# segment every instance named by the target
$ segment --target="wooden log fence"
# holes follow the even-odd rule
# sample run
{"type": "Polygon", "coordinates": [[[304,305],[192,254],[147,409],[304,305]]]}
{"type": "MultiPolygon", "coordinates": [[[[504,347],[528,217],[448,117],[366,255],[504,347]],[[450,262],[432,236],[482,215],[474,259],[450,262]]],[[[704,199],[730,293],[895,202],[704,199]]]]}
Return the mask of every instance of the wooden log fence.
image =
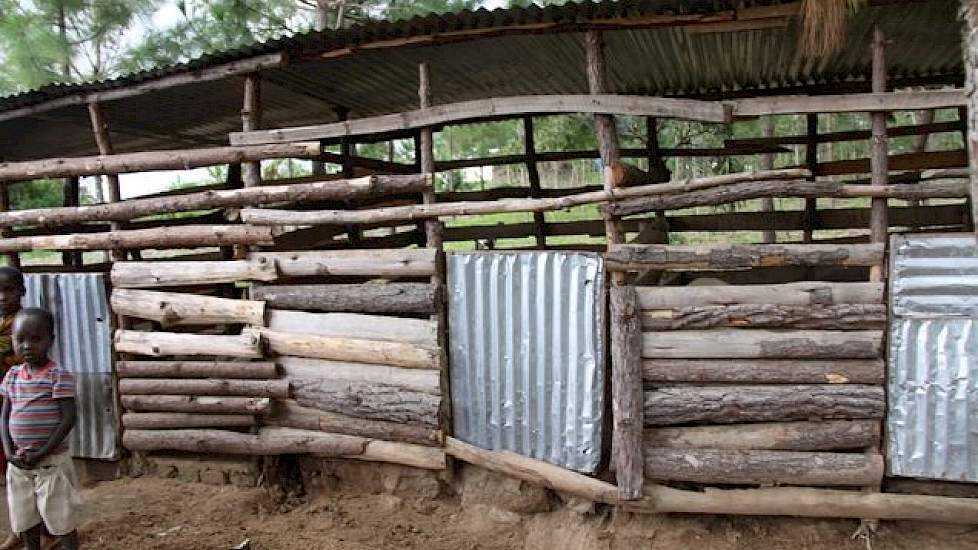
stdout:
{"type": "Polygon", "coordinates": [[[275,281],[278,277],[275,262],[260,258],[252,258],[248,260],[214,261],[197,261],[193,262],[179,261],[129,262],[117,262],[112,265],[110,276],[114,288],[146,288],[217,284],[222,283],[232,283],[236,281],[275,281]]]}
{"type": "Polygon", "coordinates": [[[269,362],[249,362],[243,361],[229,362],[207,361],[120,361],[116,363],[116,374],[121,378],[203,378],[240,379],[266,379],[278,377],[275,363],[269,362]]]}
{"type": "Polygon", "coordinates": [[[431,276],[435,269],[436,250],[429,248],[410,249],[341,250],[329,251],[301,252],[269,252],[253,253],[248,256],[251,261],[266,262],[276,267],[279,274],[284,277],[307,277],[332,276],[421,277],[431,276]]]}
{"type": "Polygon", "coordinates": [[[800,266],[808,267],[829,266],[870,266],[879,263],[883,257],[883,244],[834,245],[822,244],[783,245],[779,244],[761,245],[706,245],[698,246],[621,244],[610,245],[606,257],[607,268],[611,271],[629,271],[653,269],[703,271],[740,270],[763,267],[800,266]]]}
{"type": "Polygon", "coordinates": [[[364,284],[288,285],[264,285],[253,289],[252,295],[253,299],[263,301],[273,308],[280,309],[333,312],[384,313],[426,314],[433,312],[436,298],[435,286],[425,283],[368,283],[364,284]]]}
{"type": "Polygon", "coordinates": [[[265,303],[260,301],[231,299],[180,293],[117,288],[111,294],[110,303],[113,311],[117,314],[156,321],[165,328],[169,326],[223,324],[228,323],[265,325],[266,313],[265,303]]]}
{"type": "Polygon", "coordinates": [[[35,250],[91,250],[114,249],[157,249],[205,247],[212,246],[274,244],[272,232],[267,228],[238,225],[200,225],[175,227],[162,231],[158,229],[146,229],[111,231],[104,233],[87,233],[26,237],[13,237],[0,240],[0,252],[23,252],[35,250]]]}

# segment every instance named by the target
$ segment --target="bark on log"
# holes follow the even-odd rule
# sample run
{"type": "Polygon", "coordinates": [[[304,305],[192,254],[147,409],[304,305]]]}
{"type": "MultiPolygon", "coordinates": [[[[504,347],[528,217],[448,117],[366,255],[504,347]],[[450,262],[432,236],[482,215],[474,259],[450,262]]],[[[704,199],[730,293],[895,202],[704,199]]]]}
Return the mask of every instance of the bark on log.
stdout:
{"type": "Polygon", "coordinates": [[[727,306],[749,304],[789,305],[796,306],[846,304],[883,304],[884,285],[880,283],[851,283],[797,282],[784,284],[764,285],[709,286],[691,287],[637,287],[637,291],[640,305],[643,310],[653,310],[700,306],[727,306]]]}
{"type": "Polygon", "coordinates": [[[164,429],[250,427],[256,424],[255,416],[242,414],[204,414],[182,413],[126,413],[122,415],[122,425],[126,430],[135,429],[164,429]]]}
{"type": "Polygon", "coordinates": [[[915,200],[931,198],[960,198],[968,195],[968,184],[958,181],[934,181],[921,184],[911,184],[891,186],[858,185],[825,181],[816,182],[793,180],[781,181],[758,181],[733,184],[713,189],[702,189],[679,194],[659,194],[647,193],[638,198],[630,198],[605,205],[600,209],[612,215],[624,216],[661,210],[676,210],[693,207],[717,205],[767,197],[782,198],[846,198],[869,197],[915,200]]]}
{"type": "Polygon", "coordinates": [[[410,344],[350,338],[340,338],[294,333],[285,333],[262,328],[261,334],[268,343],[269,350],[279,355],[304,357],[412,368],[431,369],[439,368],[437,350],[425,348],[410,344]]]}
{"type": "Polygon", "coordinates": [[[165,232],[155,229],[120,230],[103,233],[82,233],[62,235],[23,237],[0,239],[0,252],[22,252],[36,250],[94,250],[127,248],[132,249],[155,249],[188,248],[233,245],[270,245],[274,243],[270,229],[240,225],[213,225],[209,226],[185,226],[168,228],[165,232]]]}
{"type": "Polygon", "coordinates": [[[797,385],[769,386],[751,385],[746,386],[678,386],[662,387],[645,393],[645,425],[652,426],[682,424],[697,422],[726,424],[730,423],[830,419],[882,419],[885,408],[883,387],[859,385],[797,385]]]}
{"type": "Polygon", "coordinates": [[[818,96],[804,96],[798,95],[741,99],[727,102],[733,109],[733,117],[751,117],[782,114],[796,114],[846,112],[867,112],[928,109],[963,105],[965,100],[964,95],[960,89],[951,90],[923,90],[900,92],[837,94],[818,96]]]}
{"type": "Polygon", "coordinates": [[[843,450],[861,450],[879,444],[881,435],[880,423],[875,420],[828,420],[823,421],[773,422],[766,423],[662,428],[646,430],[643,435],[644,449],[657,448],[740,450],[822,451],[843,450]]]}
{"type": "Polygon", "coordinates": [[[295,401],[302,406],[353,417],[418,426],[429,429],[436,429],[438,425],[438,413],[441,399],[438,395],[406,390],[397,386],[351,381],[336,382],[319,379],[290,378],[295,401]]]}
{"type": "Polygon", "coordinates": [[[436,324],[426,319],[417,319],[348,313],[313,313],[279,310],[270,310],[268,317],[267,327],[276,332],[308,334],[338,338],[350,338],[404,343],[433,348],[437,346],[437,329],[436,324]]]}
{"type": "Polygon", "coordinates": [[[607,268],[612,271],[643,270],[651,268],[694,271],[701,270],[740,270],[762,267],[797,266],[809,267],[832,266],[868,266],[878,264],[883,259],[883,244],[831,245],[810,244],[794,245],[730,245],[714,246],[708,245],[694,246],[646,244],[642,245],[619,244],[610,246],[606,256],[607,268]]]}
{"type": "Polygon", "coordinates": [[[610,291],[612,369],[613,449],[613,462],[621,498],[625,500],[641,498],[643,480],[641,435],[643,424],[642,364],[641,360],[642,336],[637,299],[634,287],[613,285],[610,291]]]}
{"type": "Polygon", "coordinates": [[[796,306],[751,304],[730,306],[693,306],[674,309],[653,310],[642,312],[642,326],[647,330],[661,331],[666,330],[702,329],[730,327],[747,328],[785,328],[842,330],[883,329],[886,323],[886,306],[879,304],[849,304],[833,306],[796,306]]]}
{"type": "Polygon", "coordinates": [[[269,398],[234,397],[205,397],[174,395],[155,395],[151,396],[133,395],[123,395],[120,399],[124,408],[131,411],[147,411],[170,412],[199,413],[263,414],[268,413],[271,407],[271,402],[269,398]]]}
{"type": "Polygon", "coordinates": [[[846,383],[883,385],[885,365],[883,359],[860,360],[696,360],[668,359],[664,360],[647,360],[643,362],[643,379],[648,383],[742,383],[833,384],[846,383]]]}
{"type": "MultiPolygon", "coordinates": [[[[887,186],[889,172],[888,163],[887,112],[873,112],[871,115],[872,125],[871,154],[870,162],[872,186],[887,186]]],[[[874,93],[884,93],[886,89],[885,39],[881,28],[877,25],[874,30],[872,49],[872,88],[874,93]]],[[[881,243],[885,246],[888,240],[888,201],[884,198],[873,198],[871,204],[870,241],[874,243],[881,243]]],[[[882,260],[878,265],[870,266],[870,280],[875,282],[883,279],[884,263],[882,260]]]]}
{"type": "Polygon", "coordinates": [[[120,378],[211,378],[234,379],[266,379],[278,377],[275,363],[269,362],[227,362],[205,361],[118,361],[116,365],[116,372],[120,378]]]}
{"type": "Polygon", "coordinates": [[[231,283],[242,280],[273,281],[277,278],[275,262],[259,259],[224,261],[201,261],[119,262],[112,265],[111,280],[114,288],[130,288],[163,287],[225,283],[231,283]]]}
{"type": "Polygon", "coordinates": [[[145,379],[127,378],[119,381],[119,393],[123,395],[188,395],[221,396],[269,397],[283,399],[289,397],[290,389],[288,380],[250,380],[216,379],[145,379]]]}
{"type": "Polygon", "coordinates": [[[433,429],[403,423],[364,419],[302,406],[292,399],[273,403],[273,413],[262,420],[269,425],[352,435],[377,439],[382,439],[428,446],[440,446],[441,433],[433,429]]]}
{"type": "Polygon", "coordinates": [[[263,300],[271,307],[281,309],[333,312],[381,313],[427,314],[434,312],[435,296],[435,288],[428,283],[369,283],[363,284],[302,285],[280,286],[262,286],[252,289],[252,299],[263,300]]]}
{"type": "Polygon", "coordinates": [[[245,328],[240,335],[206,335],[160,332],[145,332],[129,330],[116,330],[114,342],[115,351],[143,355],[157,356],[176,355],[181,356],[190,355],[222,356],[248,358],[262,358],[261,334],[256,330],[245,328]]]}
{"type": "Polygon", "coordinates": [[[762,358],[767,359],[870,359],[880,357],[882,352],[882,331],[775,330],[757,329],[748,330],[732,329],[709,329],[644,333],[642,357],[649,359],[683,358],[696,359],[762,358]]]}
{"type": "Polygon", "coordinates": [[[282,276],[293,277],[325,276],[332,275],[337,276],[426,277],[434,273],[436,250],[427,248],[412,249],[342,250],[306,252],[271,252],[253,253],[248,258],[253,261],[262,261],[275,265],[282,276]]]}
{"type": "MultiPolygon", "coordinates": [[[[666,183],[625,188],[618,188],[547,198],[500,199],[495,201],[457,202],[402,206],[360,210],[338,210],[300,211],[265,209],[245,209],[241,211],[242,221],[257,225],[352,225],[402,222],[441,217],[514,212],[542,212],[560,210],[581,205],[655,195],[666,195],[678,193],[689,193],[697,189],[706,189],[729,184],[733,182],[769,179],[777,177],[797,177],[802,173],[807,174],[808,170],[782,170],[765,172],[731,174],[666,183]]],[[[785,182],[781,181],[773,188],[781,189],[785,182]]]]}
{"type": "Polygon", "coordinates": [[[395,387],[408,391],[428,394],[436,396],[441,394],[440,372],[433,369],[409,369],[380,365],[342,362],[294,357],[280,357],[279,362],[284,377],[288,379],[302,379],[326,382],[332,384],[341,385],[349,382],[381,385],[395,387]]]}
{"type": "Polygon", "coordinates": [[[307,142],[252,146],[237,146],[142,152],[118,154],[106,154],[87,157],[57,158],[29,161],[0,163],[0,180],[10,181],[49,178],[119,174],[163,170],[188,170],[194,168],[280,158],[317,158],[322,148],[318,142],[307,142]]]}
{"type": "Polygon", "coordinates": [[[169,326],[224,324],[228,323],[265,325],[265,303],[260,301],[240,300],[188,294],[150,291],[119,288],[112,291],[111,306],[115,314],[154,320],[165,328],[169,326]]]}
{"type": "Polygon", "coordinates": [[[170,430],[126,430],[123,435],[123,447],[138,451],[171,450],[194,452],[244,454],[258,456],[289,454],[311,454],[322,457],[335,458],[344,458],[395,463],[426,469],[445,469],[444,451],[428,447],[371,440],[355,436],[279,427],[265,427],[256,434],[246,434],[220,430],[198,429],[170,430]]]}
{"type": "Polygon", "coordinates": [[[343,201],[360,198],[418,192],[430,186],[430,177],[423,175],[399,175],[395,176],[370,176],[356,179],[214,191],[144,199],[134,199],[118,202],[75,207],[34,209],[6,212],[0,212],[0,226],[27,225],[56,226],[98,221],[126,221],[141,217],[162,213],[201,210],[220,208],[236,208],[283,203],[303,203],[312,201],[335,200],[343,201]]]}
{"type": "Polygon", "coordinates": [[[802,452],[786,451],[645,448],[645,472],[648,477],[661,480],[694,482],[709,484],[759,485],[860,486],[878,485],[883,479],[884,465],[882,456],[877,454],[853,454],[822,452],[802,452]]]}

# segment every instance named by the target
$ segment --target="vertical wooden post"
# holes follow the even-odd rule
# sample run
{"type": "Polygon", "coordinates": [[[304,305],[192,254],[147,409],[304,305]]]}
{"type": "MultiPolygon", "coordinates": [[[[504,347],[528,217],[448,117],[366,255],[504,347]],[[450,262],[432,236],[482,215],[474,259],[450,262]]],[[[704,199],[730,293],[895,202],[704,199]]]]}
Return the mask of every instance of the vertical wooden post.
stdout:
{"type": "Polygon", "coordinates": [[[978,0],[961,0],[961,12],[964,23],[964,32],[962,49],[964,53],[964,62],[966,77],[965,93],[967,97],[966,118],[967,133],[965,143],[965,148],[968,152],[970,169],[971,187],[972,224],[973,230],[978,231],[978,0]]]}
{"type": "MultiPolygon", "coordinates": [[[[80,182],[78,177],[70,177],[63,180],[63,206],[68,207],[74,207],[79,206],[79,202],[80,182]]],[[[62,261],[65,266],[69,266],[74,268],[78,268],[82,266],[82,253],[79,251],[68,251],[62,253],[62,261]]]]}
{"type": "MultiPolygon", "coordinates": [[[[762,134],[764,138],[773,138],[775,135],[775,120],[774,116],[767,116],[762,123],[762,134]]],[[[774,166],[774,153],[766,153],[761,155],[760,166],[761,170],[773,170],[774,166]]],[[[761,209],[765,214],[775,212],[774,198],[768,197],[761,200],[761,209]]],[[[777,237],[776,230],[770,229],[763,232],[762,240],[765,244],[777,243],[777,237]]],[[[807,211],[807,202],[806,204],[806,213],[807,211]]]]}
{"type": "MultiPolygon", "coordinates": [[[[103,112],[99,103],[89,103],[88,108],[95,138],[100,155],[110,155],[114,152],[106,120],[103,112]]],[[[105,175],[108,186],[108,193],[107,202],[120,202],[120,182],[118,174],[105,175]]],[[[125,250],[114,250],[110,251],[111,261],[121,261],[126,259],[125,250]]],[[[123,226],[118,222],[111,222],[112,231],[120,230],[123,226]]]]}
{"type": "MultiPolygon", "coordinates": [[[[818,174],[818,158],[817,151],[818,143],[817,139],[818,131],[818,115],[813,113],[806,116],[807,137],[806,146],[806,166],[812,174],[810,178],[813,182],[818,174]]],[[[805,199],[805,213],[803,229],[803,242],[810,243],[813,241],[813,234],[815,227],[815,220],[817,213],[817,199],[813,198],[805,199]]]]}
{"type": "MultiPolygon", "coordinates": [[[[641,498],[644,473],[641,439],[643,416],[641,362],[634,360],[634,333],[638,315],[635,310],[634,289],[625,288],[624,273],[613,273],[612,277],[611,298],[612,343],[611,348],[611,386],[613,425],[612,440],[612,456],[620,497],[629,500],[641,498]]],[[[614,187],[613,168],[619,163],[620,154],[615,119],[610,115],[596,114],[595,120],[599,149],[603,166],[604,189],[611,191],[614,187]]],[[[603,37],[599,31],[587,31],[585,38],[589,90],[591,94],[601,94],[609,92],[603,37]]],[[[624,238],[619,219],[608,215],[605,222],[608,245],[622,243],[624,238]]]]}
{"type": "MultiPolygon", "coordinates": [[[[262,116],[261,109],[261,82],[259,73],[252,73],[245,77],[243,89],[243,105],[241,110],[242,128],[244,132],[260,129],[262,116]]],[[[249,162],[242,165],[242,175],[245,187],[254,187],[261,185],[261,169],[260,162],[249,162]]]]}
{"type": "MultiPolygon", "coordinates": [[[[670,181],[671,175],[663,159],[660,148],[656,117],[647,116],[645,120],[646,124],[646,143],[648,170],[654,182],[662,183],[670,181]]],[[[669,244],[669,226],[665,210],[656,210],[655,215],[654,230],[661,232],[659,243],[669,244]]],[[[644,229],[640,228],[640,236],[644,229]]]]}
{"type": "MultiPolygon", "coordinates": [[[[886,120],[887,112],[873,112],[872,118],[871,181],[872,185],[886,185],[888,181],[888,149],[886,120]]],[[[885,45],[882,31],[877,26],[874,30],[874,37],[872,47],[872,89],[874,93],[882,93],[886,91],[885,45]]],[[[888,239],[888,223],[887,198],[872,198],[871,205],[870,237],[872,243],[883,243],[885,247],[888,239]]],[[[870,281],[877,282],[883,280],[885,262],[870,267],[870,281]]]]}
{"type": "MultiPolygon", "coordinates": [[[[11,210],[9,195],[9,189],[10,183],[6,182],[0,185],[0,211],[7,211],[11,210]]],[[[8,265],[20,269],[21,263],[19,253],[10,253],[6,255],[7,257],[8,265]]],[[[0,230],[0,238],[7,238],[10,234],[10,228],[6,227],[2,227],[0,230]]]]}
{"type": "MultiPolygon", "coordinates": [[[[525,154],[529,186],[529,193],[531,198],[537,198],[541,196],[541,191],[540,178],[535,153],[534,127],[532,116],[526,116],[523,119],[525,154]]],[[[546,249],[546,224],[544,212],[534,212],[533,214],[536,245],[537,249],[546,249]]]]}

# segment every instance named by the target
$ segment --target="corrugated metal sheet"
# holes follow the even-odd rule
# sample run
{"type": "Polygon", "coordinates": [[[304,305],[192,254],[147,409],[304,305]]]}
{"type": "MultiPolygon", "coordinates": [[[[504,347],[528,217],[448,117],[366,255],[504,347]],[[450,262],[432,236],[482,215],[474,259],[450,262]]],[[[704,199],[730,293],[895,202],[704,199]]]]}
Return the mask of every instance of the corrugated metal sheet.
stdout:
{"type": "MultiPolygon", "coordinates": [[[[286,51],[291,62],[282,68],[263,71],[263,119],[266,127],[282,127],[336,121],[330,106],[348,107],[353,118],[410,110],[417,107],[417,64],[425,60],[431,67],[434,104],[497,96],[586,93],[587,87],[581,29],[590,21],[634,21],[638,27],[606,33],[610,91],[627,94],[714,96],[720,94],[827,93],[866,88],[870,67],[868,50],[874,25],[879,25],[890,42],[887,50],[888,76],[894,86],[963,82],[956,0],[905,0],[859,10],[851,18],[842,50],[821,60],[803,55],[798,46],[799,25],[796,17],[785,27],[733,32],[698,32],[687,27],[659,26],[640,28],[642,18],[667,14],[706,14],[788,3],[794,0],[609,0],[435,15],[396,22],[374,22],[344,30],[302,34],[107,81],[69,86],[53,86],[0,100],[0,112],[74,94],[122,87],[261,54],[286,51]],[[434,35],[431,42],[405,40],[403,47],[358,48],[365,44],[434,35]],[[451,32],[500,29],[467,39],[444,36],[451,32]],[[354,54],[323,58],[321,54],[350,51],[354,54]]],[[[108,122],[126,121],[113,143],[119,152],[226,142],[228,132],[240,130],[241,80],[237,77],[170,88],[105,104],[108,122]]],[[[0,155],[6,160],[96,154],[84,104],[0,123],[0,155]]]]}
{"type": "Polygon", "coordinates": [[[978,376],[978,270],[975,263],[978,252],[973,235],[955,235],[895,237],[892,242],[891,295],[892,317],[889,342],[888,467],[889,475],[978,482],[978,376]]]}
{"type": "Polygon", "coordinates": [[[449,329],[454,433],[460,439],[487,449],[508,450],[582,472],[595,472],[601,457],[602,421],[604,404],[603,265],[599,255],[552,252],[509,253],[454,253],[448,257],[449,329]]]}
{"type": "Polygon", "coordinates": [[[111,321],[103,274],[71,273],[52,273],[48,274],[30,274],[25,276],[26,293],[25,304],[31,307],[42,307],[52,312],[56,320],[56,341],[51,352],[52,357],[76,376],[77,392],[78,423],[71,435],[71,450],[74,457],[109,459],[118,458],[116,415],[116,404],[112,379],[111,342],[111,321]]]}

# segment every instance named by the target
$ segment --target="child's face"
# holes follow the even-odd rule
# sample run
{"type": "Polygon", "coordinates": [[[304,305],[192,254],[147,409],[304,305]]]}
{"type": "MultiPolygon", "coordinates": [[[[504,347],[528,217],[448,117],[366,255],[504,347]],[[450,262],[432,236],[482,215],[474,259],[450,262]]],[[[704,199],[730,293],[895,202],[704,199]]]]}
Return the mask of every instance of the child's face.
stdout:
{"type": "Polygon", "coordinates": [[[42,366],[48,361],[48,352],[52,344],[53,336],[50,332],[45,320],[34,316],[22,315],[15,319],[12,332],[13,343],[16,354],[31,366],[42,366]]]}
{"type": "Polygon", "coordinates": [[[25,290],[16,279],[7,274],[0,273],[0,311],[4,315],[10,315],[16,313],[21,307],[21,301],[24,294],[25,290]]]}

